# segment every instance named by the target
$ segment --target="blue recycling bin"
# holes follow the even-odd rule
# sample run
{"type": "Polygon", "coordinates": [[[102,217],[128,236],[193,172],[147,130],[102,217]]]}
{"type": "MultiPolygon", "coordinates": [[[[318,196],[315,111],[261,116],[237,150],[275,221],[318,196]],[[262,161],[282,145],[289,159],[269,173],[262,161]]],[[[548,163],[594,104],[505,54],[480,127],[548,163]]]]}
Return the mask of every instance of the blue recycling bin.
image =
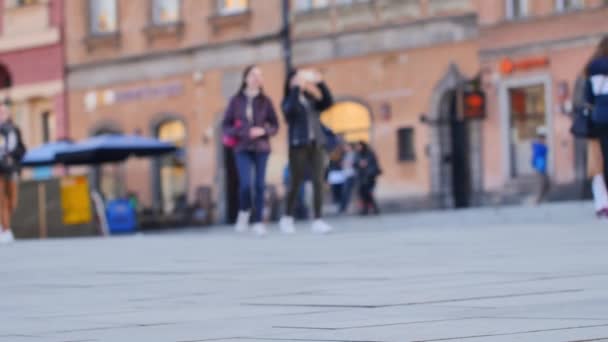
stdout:
{"type": "Polygon", "coordinates": [[[115,234],[134,233],[137,228],[137,216],[136,211],[133,207],[130,200],[126,199],[118,199],[108,202],[106,209],[106,213],[109,229],[111,234],[115,234]]]}

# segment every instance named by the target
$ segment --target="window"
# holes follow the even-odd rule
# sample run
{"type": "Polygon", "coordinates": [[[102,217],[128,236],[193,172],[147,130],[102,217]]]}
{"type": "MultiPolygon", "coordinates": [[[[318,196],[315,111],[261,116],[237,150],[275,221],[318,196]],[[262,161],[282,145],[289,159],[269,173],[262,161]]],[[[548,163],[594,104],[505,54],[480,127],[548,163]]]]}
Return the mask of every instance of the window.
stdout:
{"type": "Polygon", "coordinates": [[[506,3],[507,8],[506,9],[507,19],[518,19],[526,17],[528,14],[529,7],[528,6],[528,0],[507,0],[506,3]]]}
{"type": "Polygon", "coordinates": [[[4,89],[9,88],[12,86],[12,80],[11,75],[6,67],[0,64],[0,89],[4,89]]]}
{"type": "Polygon", "coordinates": [[[22,7],[25,6],[37,4],[40,1],[38,0],[5,0],[5,7],[8,8],[22,7]]]}
{"type": "Polygon", "coordinates": [[[110,33],[114,33],[117,31],[118,25],[117,0],[89,0],[90,32],[94,35],[101,35],[110,33]]]}
{"type": "Polygon", "coordinates": [[[329,5],[329,0],[296,0],[295,5],[296,12],[297,11],[302,12],[311,11],[316,9],[327,8],[329,5]]]}
{"type": "Polygon", "coordinates": [[[415,161],[414,134],[414,128],[410,127],[398,129],[398,160],[402,162],[415,161]]]}
{"type": "Polygon", "coordinates": [[[222,15],[229,15],[242,13],[247,11],[249,4],[249,0],[219,0],[219,13],[222,15]]]}
{"type": "Polygon", "coordinates": [[[180,20],[180,14],[181,0],[152,0],[152,16],[153,24],[158,25],[174,24],[180,20]]]}
{"type": "Polygon", "coordinates": [[[48,143],[53,140],[54,140],[55,136],[55,115],[50,112],[44,112],[42,115],[42,142],[44,143],[48,143]]]}
{"type": "Polygon", "coordinates": [[[340,6],[350,5],[358,3],[362,3],[369,2],[369,0],[336,0],[336,4],[340,6]]]}
{"type": "Polygon", "coordinates": [[[584,8],[584,0],[556,0],[556,9],[558,12],[562,12],[567,11],[580,9],[584,8]]]}

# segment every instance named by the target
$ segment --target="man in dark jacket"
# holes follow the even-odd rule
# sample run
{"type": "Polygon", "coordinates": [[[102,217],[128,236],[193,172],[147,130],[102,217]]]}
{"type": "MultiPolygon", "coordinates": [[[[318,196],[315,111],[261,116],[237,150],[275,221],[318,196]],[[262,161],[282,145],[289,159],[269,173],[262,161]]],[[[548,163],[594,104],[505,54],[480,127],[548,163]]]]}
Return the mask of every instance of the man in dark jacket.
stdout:
{"type": "Polygon", "coordinates": [[[0,243],[9,243],[14,241],[14,237],[11,228],[11,221],[12,215],[17,206],[18,196],[18,180],[20,169],[20,164],[25,152],[25,148],[21,137],[21,133],[18,127],[14,125],[10,113],[10,102],[7,100],[0,104],[0,243]]]}
{"type": "Polygon", "coordinates": [[[316,233],[328,233],[333,229],[322,220],[322,203],[324,179],[325,159],[324,147],[326,143],[326,139],[320,119],[321,113],[333,105],[333,98],[328,88],[317,71],[310,70],[292,71],[288,76],[285,85],[285,97],[282,104],[282,108],[288,125],[289,145],[289,162],[291,174],[291,182],[288,195],[286,216],[280,221],[280,227],[283,233],[290,234],[295,232],[294,219],[295,208],[299,190],[305,178],[307,169],[311,171],[314,191],[314,219],[311,230],[316,233]]]}

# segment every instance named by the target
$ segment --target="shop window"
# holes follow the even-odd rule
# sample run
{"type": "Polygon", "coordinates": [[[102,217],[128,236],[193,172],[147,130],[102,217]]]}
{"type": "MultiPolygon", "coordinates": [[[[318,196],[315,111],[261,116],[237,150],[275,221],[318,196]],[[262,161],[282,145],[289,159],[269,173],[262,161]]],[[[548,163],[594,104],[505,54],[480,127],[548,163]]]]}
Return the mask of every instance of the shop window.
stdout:
{"type": "Polygon", "coordinates": [[[89,0],[90,33],[93,35],[101,35],[115,33],[118,28],[118,13],[117,0],[89,0]]]}
{"type": "Polygon", "coordinates": [[[5,7],[8,8],[24,7],[25,6],[34,5],[40,3],[40,0],[5,0],[5,7]]]}
{"type": "Polygon", "coordinates": [[[401,128],[397,131],[398,151],[398,160],[401,162],[406,162],[415,161],[414,131],[414,128],[410,127],[404,127],[406,128],[401,128]]]}
{"type": "Polygon", "coordinates": [[[547,123],[546,114],[546,109],[545,86],[542,84],[508,89],[509,107],[511,127],[510,141],[512,166],[511,172],[513,176],[529,175],[534,173],[530,163],[531,157],[531,145],[540,133],[546,132],[547,123]]]}
{"type": "Polygon", "coordinates": [[[186,170],[186,155],[185,151],[186,139],[186,125],[180,120],[168,120],[158,126],[157,134],[159,139],[165,141],[170,142],[176,145],[178,149],[175,153],[165,156],[160,159],[160,167],[158,176],[160,181],[160,192],[163,210],[165,214],[170,214],[184,209],[185,201],[187,195],[186,170]]]}
{"type": "Polygon", "coordinates": [[[219,15],[231,15],[243,13],[247,11],[249,7],[249,0],[219,0],[219,15]]]}
{"type": "Polygon", "coordinates": [[[154,25],[166,25],[173,24],[177,23],[180,19],[181,5],[181,0],[152,0],[152,19],[154,25]]]}
{"type": "Polygon", "coordinates": [[[555,5],[556,9],[558,12],[562,12],[581,9],[584,8],[585,4],[584,5],[584,0],[556,0],[555,5]]]}
{"type": "Polygon", "coordinates": [[[296,0],[295,3],[295,10],[299,12],[303,12],[314,11],[312,10],[327,8],[329,5],[329,0],[296,0]]]}
{"type": "Polygon", "coordinates": [[[528,0],[506,0],[506,7],[507,19],[511,19],[510,20],[523,18],[527,16],[529,11],[529,7],[528,0]]]}
{"type": "Polygon", "coordinates": [[[371,119],[371,115],[368,109],[364,106],[355,102],[346,101],[338,103],[322,114],[321,121],[335,133],[343,138],[346,142],[370,141],[371,119]]]}

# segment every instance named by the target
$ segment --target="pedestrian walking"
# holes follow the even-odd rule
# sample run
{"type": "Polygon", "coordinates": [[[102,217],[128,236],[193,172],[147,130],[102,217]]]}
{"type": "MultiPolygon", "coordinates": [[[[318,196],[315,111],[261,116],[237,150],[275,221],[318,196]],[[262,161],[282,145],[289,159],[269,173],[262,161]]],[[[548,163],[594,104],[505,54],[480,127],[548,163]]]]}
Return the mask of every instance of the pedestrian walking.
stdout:
{"type": "Polygon", "coordinates": [[[12,231],[12,216],[18,204],[18,185],[21,163],[26,151],[22,138],[21,131],[13,122],[10,111],[10,101],[6,100],[0,106],[0,243],[10,243],[14,241],[14,235],[12,231]]]}
{"type": "Polygon", "coordinates": [[[361,201],[361,215],[368,215],[371,209],[373,214],[378,215],[380,212],[374,193],[377,180],[381,173],[381,170],[375,154],[367,143],[363,142],[357,143],[357,153],[356,166],[359,184],[359,193],[361,201]]]}
{"type": "Polygon", "coordinates": [[[306,172],[310,170],[313,185],[314,197],[314,220],[312,224],[312,231],[316,233],[328,233],[332,231],[332,227],[322,220],[322,204],[325,167],[325,155],[324,148],[326,141],[320,118],[321,113],[333,105],[333,99],[329,89],[322,79],[321,75],[318,71],[310,70],[294,70],[287,75],[285,86],[285,97],[281,105],[288,125],[289,145],[289,161],[291,180],[287,198],[287,211],[285,217],[281,218],[280,227],[283,233],[290,234],[295,232],[294,213],[300,187],[306,176],[306,172]]]}
{"type": "Polygon", "coordinates": [[[356,174],[355,165],[357,154],[352,144],[346,143],[343,146],[344,151],[344,155],[342,159],[342,172],[345,179],[343,187],[342,192],[340,207],[340,213],[347,213],[351,201],[353,188],[355,187],[356,179],[356,174]]]}
{"type": "Polygon", "coordinates": [[[253,232],[261,236],[267,234],[267,228],[263,221],[263,213],[266,183],[265,181],[267,162],[271,151],[270,138],[278,132],[279,124],[273,104],[270,98],[264,93],[262,72],[259,67],[254,65],[246,68],[244,72],[241,86],[230,102],[223,121],[224,143],[234,148],[239,184],[239,210],[235,230],[240,233],[248,231],[250,222],[253,224],[253,232]],[[254,200],[252,204],[252,188],[254,193],[254,200]]]}
{"type": "Polygon", "coordinates": [[[531,144],[532,152],[532,166],[537,174],[539,187],[538,195],[536,199],[536,203],[539,204],[544,200],[550,188],[550,179],[547,171],[548,157],[548,147],[546,143],[546,135],[544,130],[539,130],[537,137],[531,144]]]}
{"type": "MultiPolygon", "coordinates": [[[[604,36],[591,59],[586,66],[584,72],[586,77],[585,98],[587,105],[592,107],[591,113],[594,135],[599,138],[600,145],[603,162],[603,187],[600,181],[594,181],[594,195],[597,203],[602,198],[606,191],[605,184],[608,184],[608,36],[604,36]]],[[[608,217],[608,203],[602,203],[598,206],[596,202],[596,208],[598,216],[608,217]]]]}

